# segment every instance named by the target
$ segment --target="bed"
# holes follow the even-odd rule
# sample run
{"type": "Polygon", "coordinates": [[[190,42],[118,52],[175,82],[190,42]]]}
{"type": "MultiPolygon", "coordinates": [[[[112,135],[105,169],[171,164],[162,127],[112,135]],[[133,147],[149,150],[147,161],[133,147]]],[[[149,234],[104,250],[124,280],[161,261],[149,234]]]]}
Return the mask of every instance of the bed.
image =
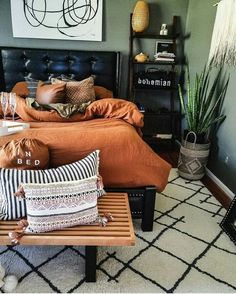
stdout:
{"type": "MultiPolygon", "coordinates": [[[[161,192],[166,185],[170,169],[170,165],[160,158],[142,139],[140,135],[143,119],[136,106],[131,103],[118,98],[108,98],[103,101],[96,101],[89,105],[85,114],[75,114],[69,119],[61,119],[56,111],[52,110],[46,117],[43,112],[32,109],[25,105],[24,98],[18,96],[17,112],[21,119],[30,123],[30,128],[20,133],[0,138],[0,147],[11,140],[24,137],[39,139],[49,146],[51,151],[51,166],[55,167],[81,159],[95,149],[101,150],[100,171],[107,191],[127,192],[133,217],[142,219],[141,226],[144,231],[152,231],[153,221],[156,191],[161,192]]],[[[96,51],[80,51],[18,48],[1,47],[0,74],[0,91],[10,91],[17,82],[23,81],[26,76],[43,81],[48,80],[49,76],[66,75],[73,74],[76,80],[81,80],[92,75],[95,79],[95,85],[104,87],[113,92],[114,97],[119,97],[120,52],[96,51]]]]}

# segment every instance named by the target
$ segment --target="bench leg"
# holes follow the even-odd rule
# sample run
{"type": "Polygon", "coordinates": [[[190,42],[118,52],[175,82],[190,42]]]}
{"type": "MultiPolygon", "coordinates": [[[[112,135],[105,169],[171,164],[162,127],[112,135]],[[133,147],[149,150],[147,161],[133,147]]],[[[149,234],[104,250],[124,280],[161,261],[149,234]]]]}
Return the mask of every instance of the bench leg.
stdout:
{"type": "Polygon", "coordinates": [[[86,282],[96,282],[96,268],[97,250],[97,246],[85,246],[85,274],[86,282]]]}
{"type": "Polygon", "coordinates": [[[143,231],[152,231],[153,229],[154,210],[155,206],[156,190],[156,188],[154,187],[147,187],[145,190],[143,201],[142,220],[141,227],[143,231]]]}

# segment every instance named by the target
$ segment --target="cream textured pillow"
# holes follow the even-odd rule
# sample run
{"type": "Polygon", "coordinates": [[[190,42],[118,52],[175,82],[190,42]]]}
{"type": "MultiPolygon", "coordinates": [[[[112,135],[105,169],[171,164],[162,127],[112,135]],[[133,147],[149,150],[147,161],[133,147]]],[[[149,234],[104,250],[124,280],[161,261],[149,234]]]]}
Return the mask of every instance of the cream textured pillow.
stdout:
{"type": "Polygon", "coordinates": [[[58,230],[68,227],[79,225],[89,224],[96,221],[98,219],[97,198],[97,183],[98,177],[94,176],[86,179],[76,181],[58,182],[43,184],[23,184],[26,199],[27,217],[28,225],[25,232],[34,233],[40,233],[49,231],[58,230]]]}
{"type": "Polygon", "coordinates": [[[93,77],[89,77],[81,81],[73,81],[65,82],[61,80],[55,78],[51,79],[52,84],[55,84],[66,83],[65,94],[65,103],[78,104],[80,104],[85,103],[90,101],[91,102],[95,100],[94,81],[93,77]]]}

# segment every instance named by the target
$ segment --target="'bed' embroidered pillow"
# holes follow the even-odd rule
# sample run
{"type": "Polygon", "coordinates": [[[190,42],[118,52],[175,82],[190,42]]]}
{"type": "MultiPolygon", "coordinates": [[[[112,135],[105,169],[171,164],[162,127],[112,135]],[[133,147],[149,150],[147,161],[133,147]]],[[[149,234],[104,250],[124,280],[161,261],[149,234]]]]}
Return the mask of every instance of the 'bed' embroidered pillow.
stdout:
{"type": "MultiPolygon", "coordinates": [[[[0,194],[2,194],[3,201],[0,210],[0,219],[11,220],[21,218],[26,216],[26,204],[24,199],[21,200],[13,195],[18,191],[19,186],[23,183],[49,183],[61,181],[72,181],[79,180],[87,178],[98,175],[99,161],[99,152],[100,151],[96,150],[89,155],[83,159],[73,163],[55,168],[42,170],[26,170],[8,169],[0,168],[0,194]]],[[[104,194],[104,191],[102,187],[98,187],[97,192],[98,197],[104,194]]]]}
{"type": "Polygon", "coordinates": [[[59,182],[44,184],[23,184],[23,188],[25,193],[25,197],[27,210],[27,217],[28,225],[25,232],[34,233],[39,233],[61,229],[78,225],[90,224],[96,221],[98,217],[97,200],[97,176],[93,176],[82,180],[75,181],[59,182]]]}

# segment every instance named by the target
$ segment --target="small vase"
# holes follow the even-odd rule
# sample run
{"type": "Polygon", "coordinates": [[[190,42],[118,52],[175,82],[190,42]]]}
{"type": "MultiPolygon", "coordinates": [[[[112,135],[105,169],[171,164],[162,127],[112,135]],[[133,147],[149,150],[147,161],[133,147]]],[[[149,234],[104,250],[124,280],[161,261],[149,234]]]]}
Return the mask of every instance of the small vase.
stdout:
{"type": "Polygon", "coordinates": [[[149,8],[147,3],[143,0],[138,0],[140,1],[137,1],[133,12],[132,19],[132,27],[134,32],[142,32],[148,27],[149,23],[149,8]]]}

